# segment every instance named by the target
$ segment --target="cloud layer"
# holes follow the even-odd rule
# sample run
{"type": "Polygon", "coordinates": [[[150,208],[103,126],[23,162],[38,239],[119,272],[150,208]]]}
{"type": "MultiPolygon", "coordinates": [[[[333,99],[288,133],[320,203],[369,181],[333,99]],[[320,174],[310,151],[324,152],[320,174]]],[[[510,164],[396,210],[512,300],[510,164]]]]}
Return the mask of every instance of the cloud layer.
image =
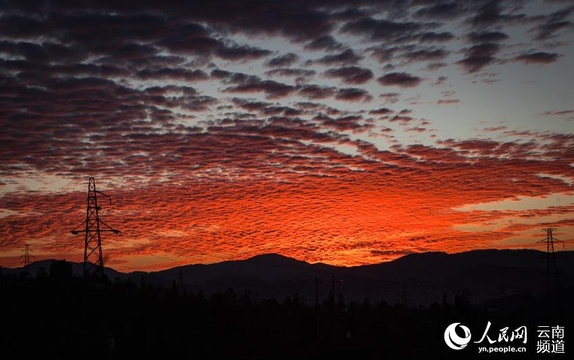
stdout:
{"type": "MultiPolygon", "coordinates": [[[[473,101],[449,90],[457,81],[490,81],[503,66],[552,67],[567,58],[574,8],[558,2],[547,12],[533,12],[531,4],[511,1],[404,2],[340,1],[257,1],[163,2],[139,1],[137,9],[116,1],[80,2],[4,2],[0,21],[0,144],[0,233],[0,259],[6,267],[20,265],[23,245],[30,243],[36,257],[64,257],[81,261],[82,241],[68,232],[84,219],[87,176],[95,176],[103,191],[113,194],[115,200],[104,208],[106,222],[123,231],[123,237],[106,236],[104,249],[109,266],[124,270],[162,268],[192,262],[210,262],[276,252],[306,260],[348,265],[379,262],[412,252],[524,246],[539,239],[542,227],[561,227],[567,240],[573,237],[574,134],[523,127],[471,125],[486,136],[466,137],[441,136],[436,129],[439,121],[415,110],[430,93],[434,106],[451,108],[473,101]],[[506,209],[500,201],[522,199],[523,209],[506,209]],[[497,203],[497,210],[467,209],[470,205],[497,203]]],[[[531,117],[573,123],[571,108],[544,108],[531,117]]]]}

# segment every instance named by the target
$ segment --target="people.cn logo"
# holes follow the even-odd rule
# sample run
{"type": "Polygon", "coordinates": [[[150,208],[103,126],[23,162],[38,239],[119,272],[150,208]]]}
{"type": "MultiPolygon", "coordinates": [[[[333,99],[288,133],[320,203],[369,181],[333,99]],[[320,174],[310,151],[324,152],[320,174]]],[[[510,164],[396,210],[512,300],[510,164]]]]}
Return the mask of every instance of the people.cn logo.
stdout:
{"type": "Polygon", "coordinates": [[[447,346],[454,350],[461,350],[465,348],[471,339],[471,333],[469,328],[457,322],[451,324],[445,329],[444,336],[444,340],[447,346]],[[465,336],[459,336],[456,331],[457,327],[461,328],[465,336]]]}

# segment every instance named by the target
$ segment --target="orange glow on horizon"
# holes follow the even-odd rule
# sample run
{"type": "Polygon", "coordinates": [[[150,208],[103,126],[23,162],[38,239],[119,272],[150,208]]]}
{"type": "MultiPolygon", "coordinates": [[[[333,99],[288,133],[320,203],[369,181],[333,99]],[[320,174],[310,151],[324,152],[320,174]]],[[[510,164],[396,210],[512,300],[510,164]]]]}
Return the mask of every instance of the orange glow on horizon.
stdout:
{"type": "MultiPolygon", "coordinates": [[[[430,251],[459,252],[473,249],[531,247],[540,236],[538,223],[525,221],[518,230],[516,220],[529,215],[536,217],[536,211],[528,210],[486,211],[456,209],[467,204],[483,203],[489,197],[482,193],[460,191],[457,179],[446,178],[438,185],[420,183],[415,188],[408,182],[391,181],[379,175],[359,173],[345,178],[309,177],[280,182],[266,179],[243,181],[187,182],[185,186],[150,186],[144,191],[133,190],[115,191],[116,203],[110,206],[103,205],[102,218],[125,235],[119,237],[105,232],[102,236],[105,265],[120,271],[159,270],[180,265],[242,259],[265,253],[277,253],[312,263],[319,262],[342,266],[352,266],[389,261],[409,253],[430,251]],[[514,225],[504,225],[503,219],[509,216],[515,217],[514,225]],[[524,237],[517,243],[514,231],[519,231],[524,237]]],[[[36,258],[66,258],[70,261],[82,261],[83,237],[70,235],[68,230],[84,217],[81,192],[62,195],[34,195],[18,212],[30,211],[27,216],[18,215],[1,219],[4,228],[12,238],[37,239],[30,242],[36,258]],[[64,212],[55,212],[33,206],[31,202],[53,204],[54,208],[68,210],[64,212]],[[10,228],[6,227],[9,219],[14,225],[10,228]]],[[[17,266],[22,257],[13,255],[2,259],[4,266],[17,266]]]]}

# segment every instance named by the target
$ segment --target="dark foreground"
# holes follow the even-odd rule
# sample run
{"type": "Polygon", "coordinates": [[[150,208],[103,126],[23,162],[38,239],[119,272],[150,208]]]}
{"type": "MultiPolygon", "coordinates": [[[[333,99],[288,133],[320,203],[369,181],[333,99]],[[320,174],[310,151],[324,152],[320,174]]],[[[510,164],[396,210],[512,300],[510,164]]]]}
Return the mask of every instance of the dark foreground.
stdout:
{"type": "MultiPolygon", "coordinates": [[[[201,291],[189,292],[174,286],[166,288],[94,276],[88,279],[73,276],[64,263],[55,265],[49,272],[32,277],[25,274],[2,276],[0,297],[2,306],[2,353],[12,359],[56,358],[99,359],[156,358],[203,359],[313,359],[322,358],[347,359],[460,359],[477,358],[544,359],[569,358],[574,352],[573,289],[562,289],[548,296],[516,295],[473,305],[463,293],[453,298],[421,308],[365,301],[345,303],[343,293],[335,299],[331,297],[319,304],[306,304],[295,294],[284,299],[260,298],[246,290],[239,293],[232,289],[206,297],[201,291]],[[444,335],[447,325],[458,321],[472,330],[472,339],[463,350],[452,350],[445,344],[444,335]],[[479,353],[479,346],[508,353],[479,353]],[[546,342],[540,329],[552,329],[546,342]],[[527,338],[511,337],[526,329],[527,338]],[[525,348],[526,353],[511,353],[512,348],[525,348]]],[[[465,336],[459,328],[458,335],[465,336]]]]}

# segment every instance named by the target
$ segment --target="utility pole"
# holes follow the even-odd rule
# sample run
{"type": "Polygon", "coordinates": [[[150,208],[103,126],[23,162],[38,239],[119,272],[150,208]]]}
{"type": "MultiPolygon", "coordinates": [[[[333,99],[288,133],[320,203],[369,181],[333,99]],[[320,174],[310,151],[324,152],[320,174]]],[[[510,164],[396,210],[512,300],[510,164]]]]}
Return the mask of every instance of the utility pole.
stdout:
{"type": "Polygon", "coordinates": [[[315,343],[317,344],[319,343],[320,335],[320,316],[319,295],[319,279],[316,275],[314,282],[315,290],[315,343]]]}
{"type": "Polygon", "coordinates": [[[84,251],[83,272],[84,278],[91,272],[95,272],[102,276],[104,266],[101,239],[101,233],[107,231],[122,235],[119,231],[114,229],[105,223],[99,216],[99,211],[101,208],[98,204],[98,194],[108,198],[111,206],[111,196],[96,190],[96,185],[94,177],[90,177],[88,187],[87,204],[85,224],[81,224],[71,231],[74,235],[84,231],[84,251]],[[76,230],[83,225],[85,230],[76,230]]]}
{"type": "Polygon", "coordinates": [[[331,283],[332,302],[332,306],[334,310],[336,305],[335,292],[335,278],[336,277],[332,276],[331,283]]]}
{"type": "Polygon", "coordinates": [[[407,307],[408,309],[408,293],[406,283],[403,283],[402,285],[401,298],[401,306],[406,309],[407,307]]]}
{"type": "Polygon", "coordinates": [[[315,282],[314,280],[315,286],[315,307],[318,308],[319,306],[319,281],[318,277],[315,277],[315,282]]]}
{"type": "Polygon", "coordinates": [[[332,347],[336,346],[337,342],[337,329],[338,325],[337,310],[337,300],[336,296],[335,287],[336,282],[341,282],[342,284],[343,280],[336,280],[334,274],[331,278],[331,310],[332,320],[331,318],[332,324],[332,347]]]}

